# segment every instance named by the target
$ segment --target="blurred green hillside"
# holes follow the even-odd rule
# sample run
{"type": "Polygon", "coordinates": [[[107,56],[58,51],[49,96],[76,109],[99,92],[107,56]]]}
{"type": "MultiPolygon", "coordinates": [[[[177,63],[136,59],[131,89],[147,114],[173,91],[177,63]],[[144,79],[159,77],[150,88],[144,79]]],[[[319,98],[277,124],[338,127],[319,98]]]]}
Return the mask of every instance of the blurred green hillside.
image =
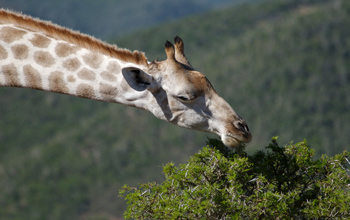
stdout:
{"type": "Polygon", "coordinates": [[[119,37],[136,30],[143,29],[163,23],[171,21],[188,16],[209,11],[215,8],[220,8],[229,6],[245,0],[218,0],[214,1],[210,0],[144,0],[140,1],[120,0],[86,0],[82,1],[62,0],[0,0],[0,8],[5,8],[21,12],[28,15],[51,21],[58,24],[93,35],[99,38],[108,39],[112,37],[119,37]]]}
{"type": "MultiPolygon", "coordinates": [[[[195,68],[207,75],[217,92],[225,98],[242,117],[246,119],[253,134],[253,141],[246,147],[253,152],[269,143],[271,136],[279,135],[281,144],[292,140],[299,141],[306,138],[318,155],[325,153],[333,155],[349,148],[350,142],[350,70],[350,2],[345,0],[311,1],[267,1],[262,3],[241,5],[188,18],[131,34],[113,41],[122,47],[145,51],[149,59],[165,59],[164,46],[165,39],[171,40],[177,34],[185,40],[186,54],[195,68]]],[[[121,216],[126,206],[123,200],[116,196],[122,184],[135,185],[139,182],[161,181],[161,165],[168,162],[183,163],[195,152],[205,145],[207,134],[176,127],[155,118],[149,113],[128,107],[26,89],[0,88],[0,219],[110,219],[114,216],[121,216]]]]}
{"type": "Polygon", "coordinates": [[[134,49],[146,50],[149,59],[164,58],[163,48],[159,48],[159,43],[176,35],[181,36],[184,40],[187,51],[186,55],[196,69],[206,74],[219,94],[223,96],[242,117],[246,119],[253,134],[253,140],[249,147],[255,150],[263,143],[268,143],[270,136],[280,135],[280,140],[285,143],[291,140],[299,141],[307,138],[311,146],[315,148],[318,155],[325,153],[332,155],[340,152],[350,146],[350,42],[350,19],[349,3],[340,0],[334,1],[306,1],[269,1],[265,3],[240,6],[207,14],[203,16],[191,17],[177,23],[167,24],[128,36],[118,40],[119,45],[134,49]]]}

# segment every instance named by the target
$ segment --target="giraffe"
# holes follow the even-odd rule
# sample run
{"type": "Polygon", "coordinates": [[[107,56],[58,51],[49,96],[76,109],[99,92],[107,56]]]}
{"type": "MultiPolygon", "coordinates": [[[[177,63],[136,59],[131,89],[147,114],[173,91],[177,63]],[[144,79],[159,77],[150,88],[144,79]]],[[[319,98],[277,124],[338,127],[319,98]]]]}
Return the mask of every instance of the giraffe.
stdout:
{"type": "Polygon", "coordinates": [[[181,38],[175,36],[174,45],[167,40],[165,44],[166,60],[149,62],[143,52],[121,49],[114,45],[110,45],[95,38],[51,23],[7,10],[0,10],[0,87],[15,87],[28,88],[58,93],[106,102],[117,103],[142,109],[150,112],[156,117],[182,127],[216,134],[220,136],[225,146],[236,147],[251,140],[251,134],[246,123],[216,91],[205,76],[194,69],[186,57],[184,51],[184,44],[181,38]]]}

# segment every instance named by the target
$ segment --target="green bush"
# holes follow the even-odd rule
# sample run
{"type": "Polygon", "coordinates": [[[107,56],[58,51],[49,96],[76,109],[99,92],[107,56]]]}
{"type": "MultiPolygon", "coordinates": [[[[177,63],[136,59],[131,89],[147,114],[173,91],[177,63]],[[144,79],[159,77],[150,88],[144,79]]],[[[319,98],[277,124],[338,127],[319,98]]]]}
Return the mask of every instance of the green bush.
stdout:
{"type": "Polygon", "coordinates": [[[204,148],[198,153],[191,157],[188,163],[176,166],[172,162],[164,166],[165,181],[161,184],[153,183],[142,184],[139,188],[124,186],[119,195],[127,200],[128,206],[124,214],[124,218],[131,218],[142,219],[146,218],[165,219],[259,219],[320,219],[327,218],[350,219],[350,184],[348,151],[330,158],[326,156],[314,160],[314,150],[309,147],[306,141],[281,147],[277,143],[277,138],[273,138],[271,143],[266,147],[267,151],[260,151],[251,156],[246,153],[243,145],[239,150],[227,149],[219,140],[209,139],[208,146],[204,148]]]}

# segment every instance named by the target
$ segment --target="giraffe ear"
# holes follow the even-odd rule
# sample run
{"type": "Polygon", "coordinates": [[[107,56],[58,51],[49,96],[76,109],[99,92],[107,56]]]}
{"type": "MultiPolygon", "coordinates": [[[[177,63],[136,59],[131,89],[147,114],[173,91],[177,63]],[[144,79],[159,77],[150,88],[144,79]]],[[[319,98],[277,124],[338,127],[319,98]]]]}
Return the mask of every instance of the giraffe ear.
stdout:
{"type": "Polygon", "coordinates": [[[137,91],[140,91],[149,90],[152,92],[154,92],[159,88],[157,84],[152,75],[151,75],[136,67],[126,67],[122,69],[122,73],[126,81],[129,85],[132,88],[137,91]]]}

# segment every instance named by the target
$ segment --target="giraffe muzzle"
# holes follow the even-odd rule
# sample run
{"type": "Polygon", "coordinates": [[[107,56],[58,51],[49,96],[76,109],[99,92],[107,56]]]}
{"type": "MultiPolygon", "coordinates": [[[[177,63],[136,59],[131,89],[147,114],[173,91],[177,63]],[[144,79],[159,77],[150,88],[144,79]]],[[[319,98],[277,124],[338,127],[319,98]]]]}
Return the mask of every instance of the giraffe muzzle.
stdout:
{"type": "Polygon", "coordinates": [[[251,140],[252,136],[250,132],[249,128],[246,122],[242,119],[235,121],[233,124],[236,129],[242,133],[240,134],[244,137],[244,141],[242,141],[246,143],[249,142],[251,140]]]}

